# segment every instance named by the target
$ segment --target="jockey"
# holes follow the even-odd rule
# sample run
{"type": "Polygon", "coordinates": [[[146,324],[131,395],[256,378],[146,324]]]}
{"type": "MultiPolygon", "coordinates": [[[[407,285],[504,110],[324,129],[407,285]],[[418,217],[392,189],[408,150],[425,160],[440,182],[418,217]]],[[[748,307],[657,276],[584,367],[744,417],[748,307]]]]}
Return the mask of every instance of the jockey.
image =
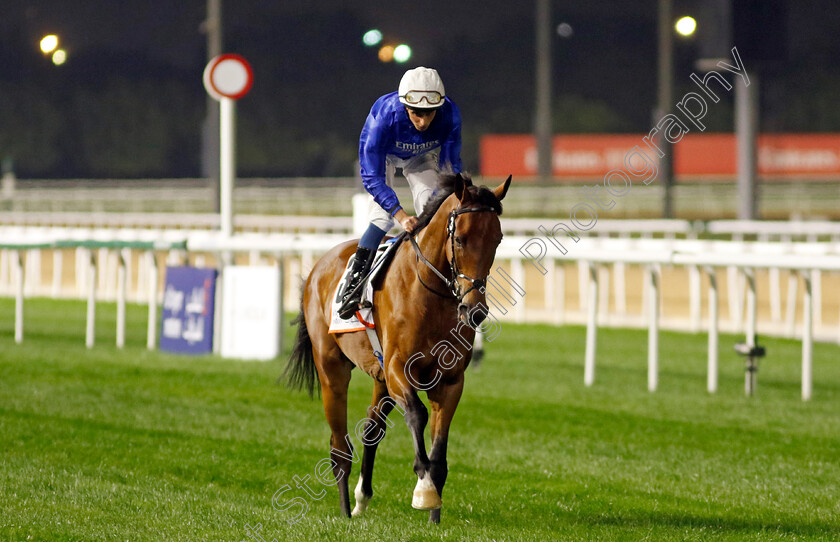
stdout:
{"type": "Polygon", "coordinates": [[[440,170],[461,173],[461,119],[458,107],[446,96],[443,83],[437,71],[426,67],[417,67],[406,72],[399,83],[398,91],[381,96],[372,106],[361,133],[359,151],[363,185],[371,196],[368,213],[370,225],[361,238],[352,265],[350,279],[341,294],[342,304],[338,314],[345,319],[351,317],[358,308],[362,290],[352,293],[369,270],[378,245],[397,220],[407,232],[412,233],[417,226],[419,219],[406,213],[392,187],[396,168],[400,168],[411,189],[415,212],[419,215],[437,187],[440,170]]]}

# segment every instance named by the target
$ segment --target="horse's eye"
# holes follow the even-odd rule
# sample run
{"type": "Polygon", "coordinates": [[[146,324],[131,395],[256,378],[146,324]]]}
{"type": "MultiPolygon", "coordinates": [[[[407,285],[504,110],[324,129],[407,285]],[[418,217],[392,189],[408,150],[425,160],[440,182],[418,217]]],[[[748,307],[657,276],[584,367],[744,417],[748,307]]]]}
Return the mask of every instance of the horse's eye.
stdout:
{"type": "Polygon", "coordinates": [[[461,237],[455,237],[454,239],[456,246],[461,247],[463,247],[463,242],[461,237]]]}

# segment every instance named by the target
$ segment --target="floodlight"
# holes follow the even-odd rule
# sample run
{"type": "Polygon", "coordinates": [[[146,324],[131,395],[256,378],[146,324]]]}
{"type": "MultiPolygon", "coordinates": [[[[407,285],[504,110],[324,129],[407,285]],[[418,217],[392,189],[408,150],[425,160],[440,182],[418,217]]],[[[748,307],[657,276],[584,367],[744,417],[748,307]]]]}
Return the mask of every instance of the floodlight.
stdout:
{"type": "Polygon", "coordinates": [[[374,46],[378,44],[382,41],[383,37],[382,33],[377,29],[371,29],[364,34],[362,39],[363,43],[367,46],[374,46]]]}
{"type": "Polygon", "coordinates": [[[681,35],[686,37],[691,35],[695,32],[697,25],[696,20],[689,16],[684,16],[677,21],[675,25],[676,31],[681,35]]]}
{"type": "Polygon", "coordinates": [[[54,52],[58,45],[58,37],[55,35],[46,35],[41,39],[40,44],[40,48],[44,54],[48,54],[54,52]]]}
{"type": "Polygon", "coordinates": [[[389,62],[394,59],[394,55],[395,47],[392,45],[386,45],[379,49],[378,56],[381,62],[389,62]]]}
{"type": "Polygon", "coordinates": [[[67,58],[66,51],[62,50],[63,49],[58,49],[53,53],[52,57],[52,61],[56,66],[61,65],[65,62],[67,58]]]}
{"type": "Polygon", "coordinates": [[[407,44],[401,44],[394,48],[393,55],[394,60],[398,63],[403,63],[409,60],[412,54],[412,50],[407,44]]]}

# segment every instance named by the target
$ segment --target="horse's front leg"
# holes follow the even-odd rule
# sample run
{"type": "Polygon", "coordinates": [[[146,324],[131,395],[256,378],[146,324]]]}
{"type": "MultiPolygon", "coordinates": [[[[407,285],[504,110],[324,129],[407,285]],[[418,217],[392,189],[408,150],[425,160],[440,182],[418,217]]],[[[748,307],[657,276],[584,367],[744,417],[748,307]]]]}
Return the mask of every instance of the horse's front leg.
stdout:
{"type": "MultiPolygon", "coordinates": [[[[424,435],[425,428],[429,418],[427,409],[419,397],[415,388],[408,382],[403,371],[393,370],[387,376],[389,393],[399,404],[405,408],[405,420],[413,439],[415,451],[414,471],[418,478],[417,484],[414,490],[412,501],[412,507],[423,510],[431,510],[440,508],[441,500],[432,480],[430,461],[426,451],[424,435]]],[[[398,364],[391,364],[392,368],[398,364]]]]}
{"type": "MultiPolygon", "coordinates": [[[[459,374],[456,380],[446,383],[441,383],[427,392],[432,410],[431,425],[432,445],[430,459],[430,477],[440,499],[447,476],[448,469],[446,456],[449,428],[463,390],[463,374],[459,374]]],[[[430,510],[430,522],[436,523],[440,522],[441,511],[440,507],[430,510]]]]}
{"type": "Polygon", "coordinates": [[[432,510],[440,508],[442,503],[439,495],[432,480],[430,460],[426,451],[424,433],[429,418],[427,409],[413,388],[409,394],[410,398],[407,404],[405,418],[412,435],[415,451],[414,471],[418,478],[413,494],[412,507],[421,510],[432,510]]]}

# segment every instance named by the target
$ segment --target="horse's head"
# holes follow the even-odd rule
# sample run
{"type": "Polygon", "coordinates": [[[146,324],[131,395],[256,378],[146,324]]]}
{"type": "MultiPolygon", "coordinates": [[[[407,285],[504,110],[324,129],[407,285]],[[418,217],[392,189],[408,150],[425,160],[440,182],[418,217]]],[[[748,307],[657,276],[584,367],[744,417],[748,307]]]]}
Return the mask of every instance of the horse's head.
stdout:
{"type": "Polygon", "coordinates": [[[485,301],[486,281],[495,257],[495,252],[503,237],[499,217],[502,211],[501,201],[505,196],[511,182],[511,177],[494,189],[474,186],[469,178],[459,174],[455,177],[453,194],[457,201],[449,213],[447,225],[447,239],[446,256],[449,261],[453,278],[453,292],[459,300],[458,311],[459,320],[473,327],[478,326],[487,316],[487,307],[485,301]]]}

